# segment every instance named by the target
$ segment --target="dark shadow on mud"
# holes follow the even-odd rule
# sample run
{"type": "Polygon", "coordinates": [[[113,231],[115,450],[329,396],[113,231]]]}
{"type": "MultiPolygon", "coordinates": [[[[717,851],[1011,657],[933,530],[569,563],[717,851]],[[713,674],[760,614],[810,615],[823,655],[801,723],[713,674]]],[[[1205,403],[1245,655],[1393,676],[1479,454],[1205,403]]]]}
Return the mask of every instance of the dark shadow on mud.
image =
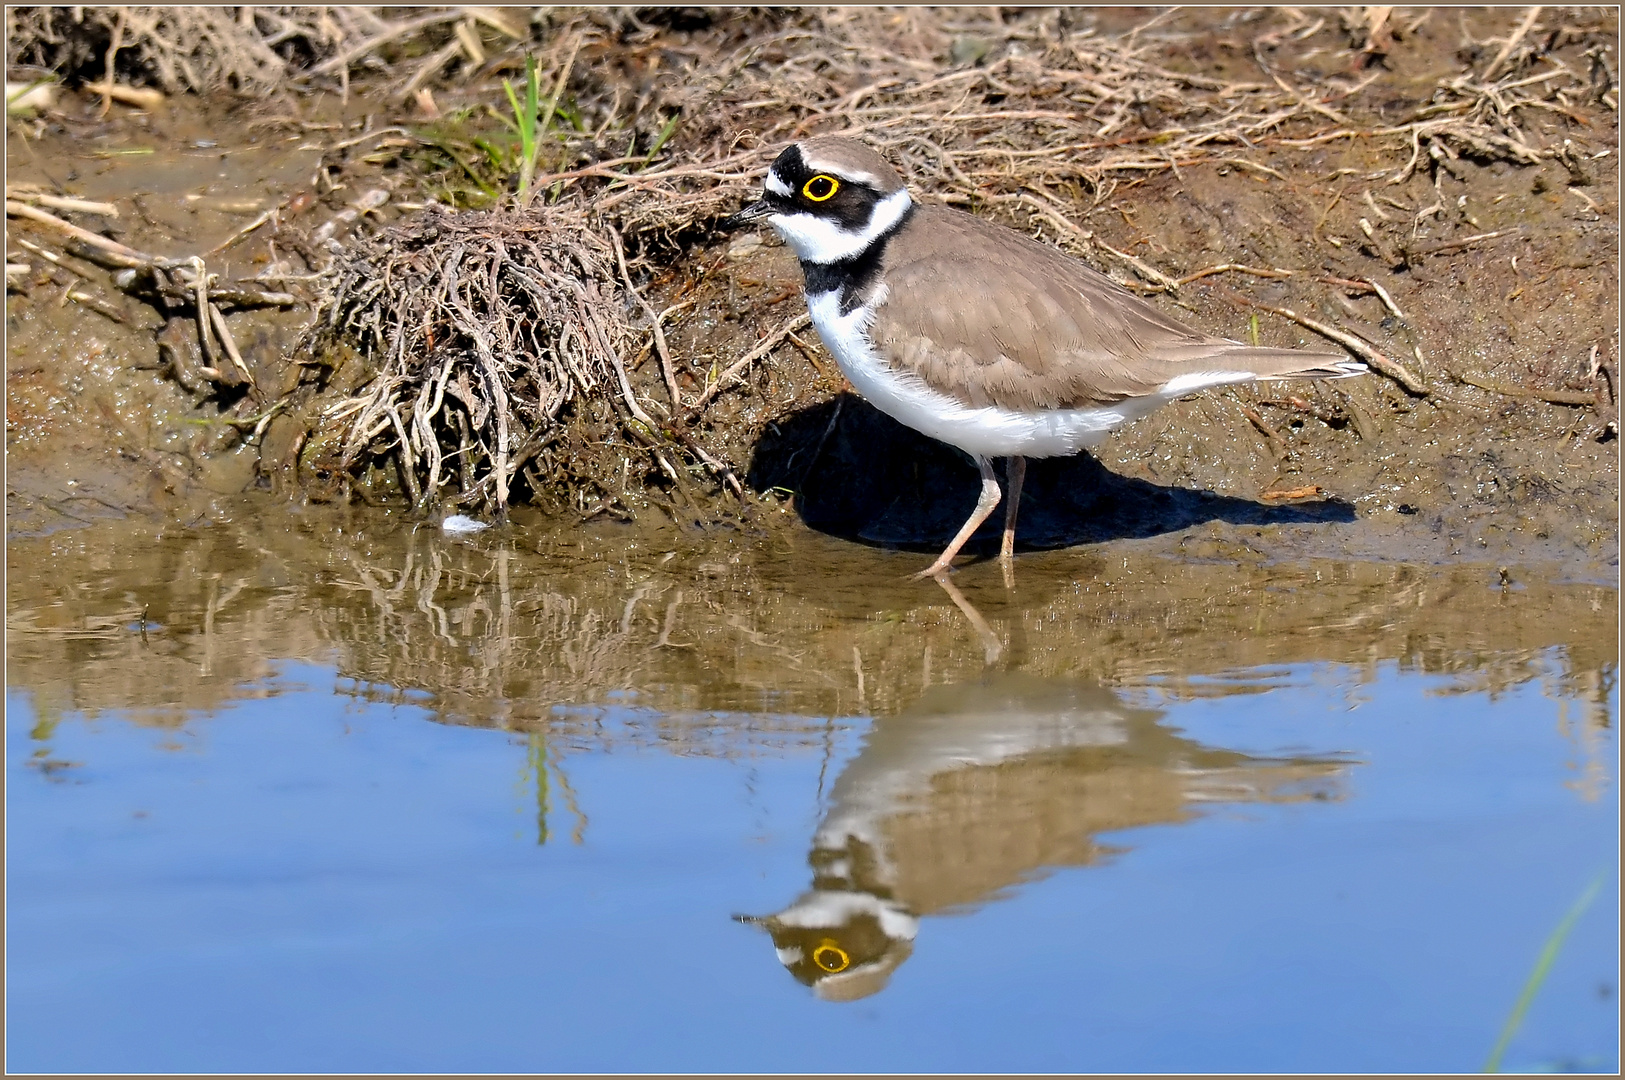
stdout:
{"type": "MultiPolygon", "coordinates": [[[[830,401],[796,412],[770,426],[755,447],[745,481],[757,490],[786,489],[796,492],[794,506],[807,526],[828,534],[877,546],[926,550],[938,550],[970,515],[978,493],[977,471],[968,457],[896,422],[853,395],[846,393],[830,401]]],[[[1027,473],[1018,528],[1018,548],[1050,548],[1160,535],[1215,520],[1243,526],[1346,522],[1355,520],[1354,507],[1338,498],[1279,506],[1209,492],[1161,485],[1112,473],[1086,453],[1074,457],[1030,461],[1027,473]]],[[[1002,506],[979,533],[975,545],[995,538],[1003,521],[1002,506]]]]}

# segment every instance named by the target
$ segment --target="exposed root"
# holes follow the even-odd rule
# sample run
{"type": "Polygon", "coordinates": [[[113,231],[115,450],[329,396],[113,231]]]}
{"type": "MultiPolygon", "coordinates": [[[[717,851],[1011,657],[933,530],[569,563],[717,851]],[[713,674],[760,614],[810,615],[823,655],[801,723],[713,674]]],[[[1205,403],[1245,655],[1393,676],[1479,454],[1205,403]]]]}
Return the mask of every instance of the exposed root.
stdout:
{"type": "MultiPolygon", "coordinates": [[[[166,92],[236,90],[246,93],[266,93],[282,87],[290,65],[255,28],[257,11],[272,19],[282,19],[275,9],[211,7],[62,7],[9,8],[7,12],[8,64],[26,64],[55,69],[72,80],[93,72],[103,78],[103,95],[112,96],[112,70],[140,74],[142,81],[155,84],[166,92]]],[[[339,27],[327,32],[312,25],[301,32],[320,47],[339,27]]]]}
{"type": "Polygon", "coordinates": [[[464,68],[475,68],[486,60],[472,27],[489,27],[498,42],[526,37],[523,11],[479,7],[430,9],[426,12],[398,18],[399,9],[352,6],[176,6],[8,7],[7,14],[8,64],[47,68],[76,83],[100,76],[97,93],[150,107],[150,100],[110,76],[158,87],[168,93],[234,91],[255,97],[284,89],[291,80],[334,78],[346,90],[352,67],[390,70],[390,59],[400,61],[412,73],[401,81],[416,86],[427,70],[437,73],[462,52],[464,68]],[[433,69],[414,57],[416,41],[425,39],[432,43],[449,40],[450,46],[435,53],[433,69]]]}
{"type": "Polygon", "coordinates": [[[341,256],[329,272],[312,345],[321,349],[348,338],[377,371],[357,403],[343,402],[328,414],[345,431],[337,468],[348,472],[365,458],[392,457],[409,496],[419,507],[444,502],[501,515],[519,484],[570,503],[585,484],[619,498],[606,459],[624,473],[628,458],[640,459],[689,495],[685,451],[738,491],[729,468],[650,415],[653,400],[639,400],[622,359],[635,341],[614,249],[606,233],[572,208],[520,212],[511,208],[456,214],[434,208],[341,256]]]}
{"type": "MultiPolygon", "coordinates": [[[[244,387],[255,402],[262,397],[254,375],[243,357],[224,316],[223,309],[297,306],[299,299],[288,293],[267,291],[250,282],[225,282],[208,270],[203,257],[163,258],[142,252],[61,219],[34,206],[8,198],[6,205],[7,216],[24,220],[66,238],[63,254],[16,235],[18,246],[82,280],[93,280],[92,274],[65,256],[112,271],[109,284],[171,318],[190,316],[197,329],[198,346],[204,362],[193,371],[175,372],[177,380],[190,391],[201,391],[205,382],[223,390],[244,387]],[[216,361],[216,344],[229,364],[216,361]]],[[[119,307],[94,294],[70,288],[64,296],[118,323],[130,321],[119,307]]],[[[87,212],[83,206],[70,206],[74,211],[87,212]]],[[[84,204],[99,214],[97,204],[84,204]]],[[[79,200],[54,200],[71,204],[79,200]]]]}

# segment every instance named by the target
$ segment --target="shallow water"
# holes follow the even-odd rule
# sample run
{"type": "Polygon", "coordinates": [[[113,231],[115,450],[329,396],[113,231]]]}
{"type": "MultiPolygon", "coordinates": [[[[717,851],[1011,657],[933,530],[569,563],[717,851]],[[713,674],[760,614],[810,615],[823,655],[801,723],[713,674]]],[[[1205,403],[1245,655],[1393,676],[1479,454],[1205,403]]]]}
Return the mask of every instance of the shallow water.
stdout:
{"type": "Polygon", "coordinates": [[[1603,876],[1506,1051],[1506,1068],[1617,1070],[1617,590],[1513,569],[1332,562],[1277,565],[1195,530],[1181,561],[1128,542],[1022,556],[1010,591],[992,563],[955,574],[956,594],[902,578],[927,560],[803,533],[798,538],[548,531],[535,521],[458,538],[380,516],[242,507],[233,520],[179,527],[131,519],[8,545],[8,1068],[19,1071],[763,1071],[1470,1070],[1483,1066],[1544,946],[1590,883],[1603,876]]]}

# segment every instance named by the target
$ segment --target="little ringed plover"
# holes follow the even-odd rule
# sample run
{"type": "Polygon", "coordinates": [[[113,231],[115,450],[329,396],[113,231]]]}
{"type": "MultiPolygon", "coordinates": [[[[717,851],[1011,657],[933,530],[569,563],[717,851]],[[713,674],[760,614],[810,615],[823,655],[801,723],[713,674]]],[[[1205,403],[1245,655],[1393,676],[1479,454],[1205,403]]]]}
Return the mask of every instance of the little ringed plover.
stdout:
{"type": "Polygon", "coordinates": [[[766,218],[800,258],[811,320],[846,377],[861,396],[897,421],[968,453],[979,467],[983,486],[975,510],[938,559],[918,577],[939,575],[1002,499],[991,459],[1008,458],[1009,493],[1000,555],[1009,566],[1026,457],[1070,456],[1169,401],[1205,388],[1267,379],[1340,378],[1363,374],[1367,366],[1342,354],[1254,346],[1193,331],[1088,266],[1013,230],[949,207],[914,202],[896,171],[873,149],[848,137],[820,136],[792,144],[779,155],[766,175],[763,197],[723,223],[727,228],[766,218]]]}

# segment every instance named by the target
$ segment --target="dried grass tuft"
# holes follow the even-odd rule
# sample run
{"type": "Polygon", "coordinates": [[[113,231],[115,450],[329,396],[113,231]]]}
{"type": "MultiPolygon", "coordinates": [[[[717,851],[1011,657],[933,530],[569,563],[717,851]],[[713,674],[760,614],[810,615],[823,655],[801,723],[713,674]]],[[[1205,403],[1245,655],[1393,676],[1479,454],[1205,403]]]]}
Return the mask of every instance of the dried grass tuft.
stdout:
{"type": "MultiPolygon", "coordinates": [[[[51,70],[72,83],[105,76],[110,68],[120,81],[157,86],[169,93],[234,91],[255,97],[285,89],[293,81],[328,75],[346,90],[353,67],[393,76],[396,62],[408,70],[404,79],[426,64],[415,55],[429,47],[451,43],[431,55],[438,73],[463,49],[453,24],[494,27],[505,40],[524,35],[524,13],[484,8],[429,8],[402,15],[399,9],[352,6],[169,6],[58,6],[7,8],[7,63],[51,70]]],[[[477,65],[464,53],[465,67],[477,65]]]]}
{"type": "MultiPolygon", "coordinates": [[[[867,140],[901,168],[914,184],[945,202],[978,207],[1132,272],[1145,292],[1173,291],[1178,283],[1146,262],[1109,246],[1076,222],[1129,182],[1202,164],[1222,164],[1279,176],[1263,159],[1276,152],[1308,152],[1341,140],[1371,140],[1396,156],[1386,182],[1401,184],[1420,167],[1436,175],[1459,156],[1527,165],[1564,156],[1531,130],[1535,119],[1574,112],[1583,100],[1617,111],[1617,81],[1604,47],[1593,48],[1588,70],[1574,70],[1528,41],[1582,30],[1523,25],[1502,54],[1441,82],[1433,96],[1401,123],[1378,123],[1373,89],[1385,73],[1358,61],[1397,31],[1365,18],[1351,32],[1347,71],[1310,83],[1271,62],[1276,48],[1326,32],[1324,18],[1309,10],[1283,9],[1235,18],[1234,40],[1248,42],[1261,77],[1225,79],[1171,69],[1157,60],[1169,51],[1157,25],[1176,13],[1165,10],[1128,34],[1108,35],[1079,10],[1039,11],[1009,22],[998,10],[841,8],[796,14],[777,27],[741,35],[719,22],[711,42],[699,45],[666,69],[645,93],[645,112],[681,115],[680,137],[662,168],[631,176],[628,170],[575,169],[552,179],[592,186],[591,177],[611,180],[595,189],[599,211],[616,215],[627,235],[677,235],[702,226],[750,197],[772,157],[788,142],[813,134],[842,133],[867,140]]],[[[622,32],[625,45],[659,37],[654,27],[622,32]]]]}
{"type": "MultiPolygon", "coordinates": [[[[230,7],[66,7],[9,8],[7,12],[8,65],[26,64],[54,70],[72,81],[105,76],[110,63],[123,82],[135,78],[169,92],[235,90],[246,93],[264,93],[280,88],[289,72],[288,63],[230,7]]],[[[321,33],[312,33],[312,40],[321,41],[321,33]]]]}
{"type": "Polygon", "coordinates": [[[670,456],[676,449],[633,393],[623,359],[633,339],[616,238],[572,208],[520,211],[510,207],[458,214],[431,206],[425,213],[375,236],[339,257],[329,272],[312,345],[319,351],[342,339],[353,343],[377,372],[358,397],[338,403],[326,417],[346,430],[337,470],[348,475],[362,458],[395,457],[405,493],[416,507],[454,505],[501,514],[521,477],[534,493],[577,499],[584,484],[603,480],[587,466],[611,443],[681,484],[670,456]]]}

